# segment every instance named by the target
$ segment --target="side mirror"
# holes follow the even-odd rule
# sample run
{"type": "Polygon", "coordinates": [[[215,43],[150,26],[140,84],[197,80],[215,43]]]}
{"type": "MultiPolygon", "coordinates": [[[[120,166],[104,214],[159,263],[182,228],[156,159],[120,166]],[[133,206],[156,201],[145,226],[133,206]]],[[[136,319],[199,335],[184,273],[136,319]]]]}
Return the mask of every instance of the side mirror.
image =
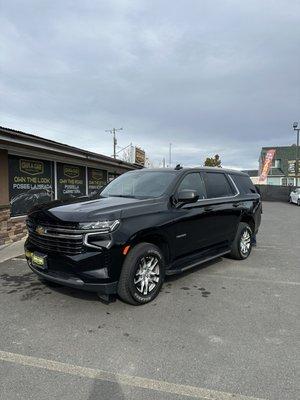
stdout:
{"type": "Polygon", "coordinates": [[[195,190],[185,189],[183,190],[181,190],[178,194],[178,202],[183,204],[192,203],[196,202],[199,198],[199,196],[195,190]]]}

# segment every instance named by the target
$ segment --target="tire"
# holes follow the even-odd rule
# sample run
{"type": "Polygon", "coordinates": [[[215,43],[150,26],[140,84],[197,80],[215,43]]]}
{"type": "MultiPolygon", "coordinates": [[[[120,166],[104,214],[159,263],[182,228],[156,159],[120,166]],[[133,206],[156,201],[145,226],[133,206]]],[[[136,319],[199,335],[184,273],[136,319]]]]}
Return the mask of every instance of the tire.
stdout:
{"type": "Polygon", "coordinates": [[[125,302],[134,305],[142,305],[151,302],[158,294],[162,286],[164,280],[165,274],[164,258],[160,249],[153,244],[144,242],[137,245],[131,249],[124,261],[118,284],[118,296],[125,302]],[[156,285],[155,286],[151,288],[152,285],[156,285]]]}
{"type": "Polygon", "coordinates": [[[297,200],[297,205],[300,206],[300,199],[297,200]]]}
{"type": "Polygon", "coordinates": [[[293,198],[289,197],[289,203],[292,203],[292,199],[293,198]]]}
{"type": "Polygon", "coordinates": [[[249,225],[247,223],[241,222],[240,221],[237,231],[236,236],[232,244],[231,252],[230,252],[229,256],[234,259],[242,260],[246,259],[250,255],[252,247],[252,238],[253,234],[251,229],[249,225]],[[247,237],[247,233],[249,237],[248,239],[247,237]],[[243,240],[243,245],[242,243],[243,240]]]}

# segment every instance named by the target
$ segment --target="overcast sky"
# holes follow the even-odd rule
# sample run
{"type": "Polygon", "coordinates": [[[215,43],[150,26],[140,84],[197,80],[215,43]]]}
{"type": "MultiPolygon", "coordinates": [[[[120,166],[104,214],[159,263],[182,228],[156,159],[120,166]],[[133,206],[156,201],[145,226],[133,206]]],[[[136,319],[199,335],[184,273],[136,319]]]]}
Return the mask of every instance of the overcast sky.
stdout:
{"type": "Polygon", "coordinates": [[[173,163],[186,165],[202,165],[205,157],[219,153],[225,167],[256,168],[261,146],[288,145],[296,141],[291,125],[294,120],[300,120],[300,0],[294,0],[126,0],[84,1],[0,0],[0,60],[1,64],[0,87],[0,124],[108,155],[112,155],[112,139],[105,129],[122,126],[124,130],[118,136],[121,148],[132,142],[145,149],[151,160],[157,165],[164,155],[168,160],[168,146],[172,142],[173,163]]]}

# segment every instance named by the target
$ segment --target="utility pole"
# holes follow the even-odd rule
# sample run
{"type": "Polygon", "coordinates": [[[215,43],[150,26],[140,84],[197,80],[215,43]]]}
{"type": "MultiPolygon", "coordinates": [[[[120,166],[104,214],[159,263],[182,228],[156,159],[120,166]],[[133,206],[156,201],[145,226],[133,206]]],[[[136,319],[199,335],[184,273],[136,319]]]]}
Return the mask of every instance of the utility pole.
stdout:
{"type": "Polygon", "coordinates": [[[171,168],[172,160],[171,153],[172,143],[170,143],[169,146],[169,168],[171,168]]]}
{"type": "Polygon", "coordinates": [[[119,129],[113,128],[109,130],[105,130],[105,132],[108,132],[112,134],[113,136],[113,158],[116,158],[116,149],[117,143],[116,132],[119,131],[123,130],[123,128],[117,128],[119,129]]]}
{"type": "Polygon", "coordinates": [[[296,183],[296,187],[298,187],[299,183],[299,133],[300,129],[298,126],[298,122],[294,122],[293,124],[293,128],[294,130],[297,134],[297,138],[296,153],[296,162],[295,169],[296,183]]]}

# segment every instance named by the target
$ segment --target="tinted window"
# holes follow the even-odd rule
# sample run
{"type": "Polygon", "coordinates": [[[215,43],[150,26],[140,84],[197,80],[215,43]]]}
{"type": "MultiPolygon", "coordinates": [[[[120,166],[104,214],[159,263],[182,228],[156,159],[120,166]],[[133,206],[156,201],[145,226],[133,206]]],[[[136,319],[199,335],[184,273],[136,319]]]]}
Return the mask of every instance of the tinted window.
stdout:
{"type": "Polygon", "coordinates": [[[209,198],[217,198],[222,197],[231,196],[234,194],[228,181],[225,175],[222,173],[207,172],[205,175],[205,180],[207,196],[209,198]]]}
{"type": "Polygon", "coordinates": [[[178,192],[182,190],[188,189],[191,190],[195,190],[199,196],[200,199],[206,197],[205,194],[205,189],[203,181],[201,175],[198,173],[191,173],[184,177],[184,178],[181,182],[178,188],[178,192]]]}
{"type": "Polygon", "coordinates": [[[248,176],[236,175],[231,175],[231,176],[235,183],[238,188],[239,192],[242,194],[248,194],[255,193],[257,192],[251,180],[248,176]]]}
{"type": "Polygon", "coordinates": [[[107,185],[101,193],[101,196],[107,197],[112,196],[119,197],[131,197],[143,199],[144,198],[151,198],[158,197],[164,194],[176,175],[176,172],[167,172],[145,171],[135,171],[126,173],[120,176],[107,185]]]}

